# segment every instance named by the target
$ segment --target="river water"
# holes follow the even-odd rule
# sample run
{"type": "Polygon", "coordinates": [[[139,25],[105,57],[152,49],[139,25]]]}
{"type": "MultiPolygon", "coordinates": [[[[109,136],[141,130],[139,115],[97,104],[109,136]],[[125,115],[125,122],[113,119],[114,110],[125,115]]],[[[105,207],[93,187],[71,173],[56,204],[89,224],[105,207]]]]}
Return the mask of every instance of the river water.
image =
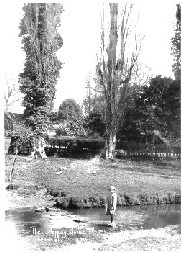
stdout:
{"type": "MultiPolygon", "coordinates": [[[[115,219],[116,224],[118,225],[120,229],[130,229],[132,228],[143,229],[162,228],[168,225],[174,225],[181,224],[181,204],[171,204],[169,205],[152,205],[142,206],[122,207],[118,208],[116,212],[115,219]]],[[[87,209],[83,210],[72,212],[77,215],[80,219],[85,220],[96,229],[108,229],[107,225],[110,220],[109,216],[104,215],[104,210],[100,209],[87,209]]]]}
{"type": "MultiPolygon", "coordinates": [[[[110,217],[105,215],[105,211],[103,208],[99,208],[76,210],[71,210],[68,212],[61,211],[57,212],[35,212],[35,210],[28,208],[21,209],[9,210],[5,212],[5,225],[12,230],[16,231],[17,234],[25,236],[28,235],[32,235],[35,228],[41,233],[46,233],[56,228],[71,227],[75,224],[75,226],[79,224],[83,224],[96,230],[106,230],[104,231],[113,230],[108,225],[110,221],[110,217]]],[[[124,207],[119,207],[116,212],[115,219],[117,226],[117,230],[139,229],[143,229],[162,228],[168,225],[174,225],[181,224],[181,204],[169,204],[167,205],[159,205],[124,207]]]]}

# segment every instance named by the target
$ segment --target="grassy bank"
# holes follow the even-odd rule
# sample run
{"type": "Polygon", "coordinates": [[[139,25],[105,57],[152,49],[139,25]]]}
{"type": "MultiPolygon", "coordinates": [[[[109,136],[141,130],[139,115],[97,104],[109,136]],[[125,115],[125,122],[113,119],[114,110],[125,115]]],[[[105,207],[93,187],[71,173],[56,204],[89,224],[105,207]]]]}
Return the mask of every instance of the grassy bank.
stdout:
{"type": "MultiPolygon", "coordinates": [[[[96,158],[88,159],[52,158],[34,160],[27,157],[22,157],[18,156],[15,166],[15,172],[12,182],[18,194],[23,196],[34,195],[41,189],[47,189],[47,193],[52,195],[59,208],[73,208],[103,206],[107,195],[109,186],[113,185],[116,187],[118,195],[118,205],[154,204],[167,203],[180,203],[180,161],[159,161],[155,162],[149,161],[140,161],[118,160],[112,161],[101,160],[96,158]]],[[[13,156],[6,156],[6,179],[11,168],[13,160],[13,156]]]]}

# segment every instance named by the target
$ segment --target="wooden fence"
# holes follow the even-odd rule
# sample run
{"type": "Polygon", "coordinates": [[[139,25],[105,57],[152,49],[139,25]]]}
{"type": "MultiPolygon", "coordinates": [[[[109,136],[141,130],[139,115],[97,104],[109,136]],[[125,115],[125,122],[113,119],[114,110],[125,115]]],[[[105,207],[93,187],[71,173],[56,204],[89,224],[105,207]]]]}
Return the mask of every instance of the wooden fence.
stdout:
{"type": "Polygon", "coordinates": [[[126,142],[122,144],[124,145],[120,145],[120,149],[117,149],[116,152],[116,156],[119,158],[129,157],[134,158],[140,158],[161,159],[180,159],[181,157],[181,150],[180,146],[176,146],[170,147],[166,145],[162,145],[158,144],[156,145],[148,144],[139,144],[130,142],[126,142]]]}
{"type": "Polygon", "coordinates": [[[179,159],[181,158],[181,154],[179,153],[172,153],[174,152],[168,153],[163,153],[147,152],[149,153],[137,151],[135,152],[126,152],[128,151],[123,152],[123,150],[116,150],[116,157],[119,158],[146,158],[151,159],[149,158],[154,159],[179,159]]]}

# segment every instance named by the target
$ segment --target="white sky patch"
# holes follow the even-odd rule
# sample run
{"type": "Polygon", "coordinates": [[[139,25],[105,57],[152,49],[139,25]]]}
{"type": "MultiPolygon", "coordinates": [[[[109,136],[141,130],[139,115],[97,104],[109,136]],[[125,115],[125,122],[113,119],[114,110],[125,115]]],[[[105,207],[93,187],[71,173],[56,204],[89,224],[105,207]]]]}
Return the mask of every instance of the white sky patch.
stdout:
{"type": "Polygon", "coordinates": [[[149,1],[145,1],[140,7],[141,9],[140,14],[141,26],[140,24],[141,30],[145,36],[143,47],[141,53],[141,57],[145,63],[151,67],[154,73],[173,77],[172,68],[171,66],[173,58],[171,55],[171,38],[174,34],[175,14],[176,10],[176,6],[174,1],[159,1],[155,2],[149,1]]]}
{"type": "Polygon", "coordinates": [[[62,16],[62,24],[60,29],[60,33],[63,38],[63,46],[60,50],[58,54],[62,62],[64,62],[63,68],[60,72],[60,78],[58,82],[56,99],[55,103],[55,107],[60,105],[61,99],[69,98],[73,98],[79,101],[85,94],[86,78],[89,71],[94,71],[96,63],[96,54],[99,48],[99,40],[100,36],[98,28],[98,25],[100,25],[99,12],[99,7],[97,10],[98,5],[97,5],[92,2],[87,3],[87,1],[82,3],[76,1],[72,2],[68,1],[63,4],[65,10],[62,16]]]}

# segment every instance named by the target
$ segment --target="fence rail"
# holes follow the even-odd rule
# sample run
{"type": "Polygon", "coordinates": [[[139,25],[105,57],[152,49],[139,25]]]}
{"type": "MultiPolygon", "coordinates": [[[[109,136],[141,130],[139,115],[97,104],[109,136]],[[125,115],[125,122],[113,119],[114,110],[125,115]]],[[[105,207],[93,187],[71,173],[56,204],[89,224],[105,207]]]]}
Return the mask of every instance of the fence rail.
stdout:
{"type": "Polygon", "coordinates": [[[118,145],[117,144],[116,156],[119,157],[141,157],[156,159],[180,159],[181,157],[181,149],[180,145],[170,146],[168,146],[164,144],[148,144],[129,142],[123,142],[118,145]]]}
{"type": "Polygon", "coordinates": [[[126,157],[135,158],[136,157],[140,158],[138,157],[144,158],[161,159],[179,159],[181,158],[181,154],[180,153],[166,152],[168,153],[152,152],[147,152],[149,153],[145,152],[137,151],[133,152],[120,150],[116,150],[116,156],[119,158],[128,158],[126,157]]]}
{"type": "Polygon", "coordinates": [[[118,146],[120,147],[117,147],[116,154],[117,157],[141,157],[157,159],[180,159],[181,157],[181,150],[180,146],[170,146],[159,144],[154,145],[150,144],[146,144],[127,142],[123,142],[123,143],[118,146]]]}

